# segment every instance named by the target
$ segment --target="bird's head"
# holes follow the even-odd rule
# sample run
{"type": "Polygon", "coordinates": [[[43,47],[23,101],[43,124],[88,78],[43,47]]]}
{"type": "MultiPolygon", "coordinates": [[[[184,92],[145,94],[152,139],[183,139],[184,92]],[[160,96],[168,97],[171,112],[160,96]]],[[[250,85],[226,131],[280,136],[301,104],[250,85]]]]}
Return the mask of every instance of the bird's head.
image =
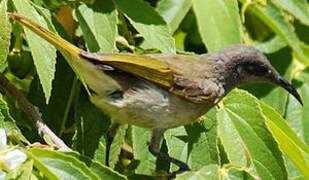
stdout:
{"type": "MultiPolygon", "coordinates": [[[[302,101],[300,96],[294,87],[285,79],[281,76],[269,62],[267,58],[259,51],[253,47],[246,45],[233,45],[226,48],[221,49],[220,52],[223,52],[223,57],[228,57],[227,64],[228,64],[225,69],[228,72],[234,72],[228,74],[234,74],[228,78],[227,76],[228,81],[233,82],[237,85],[246,83],[255,82],[267,82],[275,84],[280,86],[285,89],[291,94],[302,104],[302,101]]],[[[229,84],[229,82],[226,83],[229,84]]]]}

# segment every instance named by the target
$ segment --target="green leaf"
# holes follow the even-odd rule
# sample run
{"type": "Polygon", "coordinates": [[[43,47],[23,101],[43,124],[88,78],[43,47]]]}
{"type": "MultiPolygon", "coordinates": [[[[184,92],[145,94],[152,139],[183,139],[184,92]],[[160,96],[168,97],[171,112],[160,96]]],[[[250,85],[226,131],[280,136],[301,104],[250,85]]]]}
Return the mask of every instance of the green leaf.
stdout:
{"type": "Polygon", "coordinates": [[[17,126],[15,121],[10,114],[9,110],[8,105],[3,99],[2,95],[0,95],[0,127],[6,129],[6,133],[15,138],[25,143],[30,144],[26,138],[23,135],[20,130],[17,126]]]}
{"type": "Polygon", "coordinates": [[[192,4],[192,0],[160,0],[158,4],[156,8],[156,9],[159,13],[162,16],[169,26],[172,33],[175,32],[181,22],[189,10],[192,4]]]}
{"type": "Polygon", "coordinates": [[[294,87],[295,86],[296,87],[305,105],[301,106],[300,103],[291,95],[289,95],[289,101],[288,101],[286,113],[285,118],[290,126],[303,141],[308,145],[309,145],[309,116],[307,112],[309,111],[309,104],[305,102],[309,102],[309,68],[306,68],[305,70],[298,75],[296,79],[292,81],[294,87]]]}
{"type": "Polygon", "coordinates": [[[216,1],[210,0],[194,0],[193,5],[194,11],[196,15],[198,26],[203,42],[206,46],[209,52],[218,50],[223,47],[233,44],[238,44],[242,42],[241,31],[241,26],[238,5],[237,0],[220,0],[216,1]]]}
{"type": "MultiPolygon", "coordinates": [[[[189,142],[188,135],[185,129],[185,127],[181,126],[179,127],[170,129],[165,132],[164,135],[168,149],[168,153],[170,156],[175,158],[184,162],[186,162],[188,161],[189,151],[188,146],[189,142]]],[[[171,166],[171,170],[174,171],[178,169],[178,166],[177,166],[172,163],[171,166]]]]}
{"type": "Polygon", "coordinates": [[[216,165],[210,164],[212,165],[205,166],[200,169],[197,171],[192,171],[186,172],[182,174],[177,176],[177,180],[189,180],[187,179],[202,180],[208,179],[215,180],[219,180],[219,167],[216,165]]]}
{"type": "Polygon", "coordinates": [[[102,179],[122,180],[124,180],[128,179],[124,176],[113,170],[112,168],[108,167],[107,167],[96,161],[89,158],[90,157],[84,156],[83,156],[75,152],[66,152],[66,154],[71,155],[77,158],[87,164],[88,167],[98,175],[102,179]]]}
{"type": "Polygon", "coordinates": [[[66,155],[62,153],[50,150],[44,149],[34,148],[29,150],[41,163],[54,173],[61,179],[73,179],[71,180],[78,179],[100,179],[99,176],[92,171],[86,165],[86,164],[74,157],[69,155],[66,155]]]}
{"type": "Polygon", "coordinates": [[[263,53],[265,53],[269,54],[274,53],[287,46],[287,44],[277,35],[273,37],[268,40],[264,41],[260,43],[256,44],[256,48],[263,53]]]}
{"type": "Polygon", "coordinates": [[[217,117],[218,119],[218,133],[230,163],[238,167],[248,167],[252,163],[254,168],[252,172],[262,179],[287,179],[287,174],[285,164],[281,152],[278,147],[278,145],[267,128],[264,117],[262,113],[256,98],[244,91],[238,90],[234,90],[225,97],[218,111],[217,117]]]}
{"type": "Polygon", "coordinates": [[[144,174],[151,175],[154,170],[155,172],[156,166],[156,157],[151,154],[148,149],[148,143],[150,142],[151,136],[151,131],[135,126],[132,127],[133,132],[132,135],[133,143],[134,157],[135,159],[140,161],[138,166],[135,172],[138,174],[144,174]]]}
{"type": "Polygon", "coordinates": [[[30,161],[29,159],[23,163],[15,169],[7,174],[5,178],[8,179],[14,179],[25,180],[29,180],[31,176],[31,173],[33,169],[33,162],[35,162],[31,159],[30,161]]]}
{"type": "Polygon", "coordinates": [[[275,0],[274,2],[280,6],[282,8],[286,10],[293,15],[298,19],[304,24],[308,26],[309,26],[309,11],[308,6],[309,6],[307,1],[305,0],[275,0]]]}
{"type": "MultiPolygon", "coordinates": [[[[174,128],[169,130],[165,133],[165,137],[168,149],[168,154],[173,157],[187,163],[192,169],[198,169],[204,166],[211,164],[219,164],[218,160],[217,139],[217,121],[215,117],[216,111],[217,110],[213,109],[206,114],[206,119],[200,123],[196,123],[182,127],[174,128]]],[[[172,168],[172,171],[178,170],[178,166],[171,164],[172,168]]]]}
{"type": "Polygon", "coordinates": [[[27,153],[28,158],[33,160],[34,162],[33,166],[40,171],[40,173],[44,174],[44,177],[45,175],[48,179],[59,180],[61,179],[47,167],[44,163],[40,161],[38,157],[37,157],[29,151],[25,151],[26,155],[27,153]]]}
{"type": "Polygon", "coordinates": [[[216,119],[208,119],[206,120],[208,124],[212,124],[210,128],[206,129],[204,125],[199,123],[195,123],[192,125],[185,126],[188,134],[189,140],[188,147],[189,153],[189,157],[188,161],[191,168],[196,169],[198,169],[204,166],[211,164],[219,164],[218,159],[219,159],[218,155],[217,144],[217,130],[216,119]]]}
{"type": "Polygon", "coordinates": [[[246,170],[235,168],[231,167],[233,168],[226,169],[222,168],[219,170],[221,170],[221,174],[219,174],[223,176],[223,178],[221,179],[226,180],[244,180],[242,179],[251,180],[256,180],[260,178],[255,177],[246,170]],[[223,172],[228,172],[228,174],[224,174],[223,172]]]}
{"type": "MultiPolygon", "coordinates": [[[[105,135],[110,125],[110,118],[99,109],[92,104],[88,99],[88,98],[85,94],[81,94],[77,102],[75,109],[75,118],[77,129],[76,137],[74,139],[74,146],[81,154],[89,157],[93,157],[93,159],[105,165],[106,146],[105,135]]],[[[112,144],[111,149],[109,160],[111,167],[114,167],[118,159],[120,152],[124,139],[126,126],[124,125],[119,128],[112,144]]]]}
{"type": "MultiPolygon", "coordinates": [[[[267,1],[267,6],[263,7],[259,5],[254,5],[248,6],[248,10],[250,10],[255,14],[266,24],[278,35],[299,55],[303,63],[309,64],[307,58],[302,50],[299,45],[299,41],[296,35],[296,34],[292,28],[292,26],[285,18],[282,14],[280,9],[274,4],[270,1],[267,1]]],[[[244,3],[247,1],[243,0],[239,0],[244,3]]]]}
{"type": "Polygon", "coordinates": [[[163,19],[150,5],[145,2],[141,0],[129,0],[131,1],[123,0],[113,0],[117,8],[123,12],[137,31],[143,36],[147,43],[165,53],[170,53],[175,54],[176,50],[174,40],[170,34],[169,29],[166,23],[163,19]]]}
{"type": "MultiPolygon", "coordinates": [[[[295,31],[300,40],[301,41],[307,44],[308,46],[309,42],[309,36],[306,35],[309,34],[309,30],[308,26],[302,24],[298,21],[295,21],[293,25],[294,25],[295,29],[295,31]]],[[[307,51],[303,50],[305,54],[306,54],[306,52],[307,51]]],[[[307,55],[305,56],[309,56],[307,53],[307,55]]],[[[302,44],[303,43],[299,44],[302,45],[302,44]]],[[[308,50],[307,52],[308,53],[308,50]]]]}
{"type": "Polygon", "coordinates": [[[309,178],[309,148],[297,135],[288,125],[284,119],[270,107],[265,104],[261,102],[260,102],[263,112],[266,117],[266,122],[269,128],[280,147],[280,148],[294,163],[303,174],[306,178],[309,178]]]}
{"type": "Polygon", "coordinates": [[[7,56],[9,52],[10,41],[12,28],[10,23],[9,18],[7,14],[7,7],[6,0],[3,0],[0,5],[0,44],[0,67],[2,67],[6,62],[7,56]]]}
{"type": "MultiPolygon", "coordinates": [[[[123,144],[125,140],[126,130],[128,127],[127,125],[123,125],[119,127],[115,136],[112,144],[110,150],[109,162],[111,167],[115,167],[116,163],[119,161],[119,157],[121,150],[123,144]]],[[[105,155],[106,147],[102,148],[102,143],[101,144],[100,142],[100,146],[96,151],[96,153],[94,159],[100,161],[101,163],[104,159],[104,165],[105,163],[105,155]]],[[[105,137],[104,135],[104,141],[102,136],[101,141],[101,142],[104,142],[105,145],[105,137]]]]}
{"type": "Polygon", "coordinates": [[[81,4],[76,10],[76,15],[82,31],[86,42],[87,48],[90,52],[116,52],[115,42],[117,33],[117,13],[114,7],[112,0],[98,0],[100,1],[95,1],[95,3],[91,5],[81,4]]]}
{"type": "Polygon", "coordinates": [[[62,134],[65,129],[65,124],[68,119],[68,112],[72,102],[70,102],[70,96],[73,96],[76,89],[73,85],[74,73],[68,64],[60,54],[57,58],[56,70],[55,74],[55,78],[52,84],[54,88],[51,94],[49,104],[46,104],[44,100],[44,96],[42,88],[39,84],[39,81],[37,76],[32,80],[30,88],[27,97],[31,103],[38,107],[42,114],[42,118],[56,134],[62,134]]]}
{"type": "MultiPolygon", "coordinates": [[[[52,82],[54,78],[56,60],[56,49],[50,44],[34,33],[30,29],[25,28],[24,30],[28,44],[31,50],[35,66],[45,95],[46,103],[48,103],[51,95],[52,86],[52,82]]],[[[47,24],[43,17],[39,15],[33,7],[27,1],[23,0],[14,0],[14,3],[17,9],[18,13],[25,15],[28,18],[46,27],[47,27],[47,24]]]]}

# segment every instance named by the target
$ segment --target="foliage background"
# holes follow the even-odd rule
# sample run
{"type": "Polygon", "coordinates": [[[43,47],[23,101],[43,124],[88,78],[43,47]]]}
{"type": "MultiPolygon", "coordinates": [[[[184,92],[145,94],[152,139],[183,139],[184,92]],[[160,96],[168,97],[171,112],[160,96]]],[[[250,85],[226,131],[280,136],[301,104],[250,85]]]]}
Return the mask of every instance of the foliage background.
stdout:
{"type": "Polygon", "coordinates": [[[134,126],[122,126],[112,146],[111,159],[111,168],[104,166],[105,158],[105,142],[104,135],[110,124],[110,117],[92,105],[89,101],[85,90],[61,54],[51,45],[17,23],[9,20],[6,11],[19,13],[48,28],[74,44],[91,52],[162,53],[199,54],[214,51],[231,44],[246,43],[254,46],[264,53],[276,69],[298,89],[304,102],[303,107],[283,89],[267,84],[253,84],[240,87],[248,91],[234,90],[220,104],[205,115],[206,120],[183,127],[168,130],[160,150],[188,163],[193,170],[177,177],[177,179],[186,179],[193,177],[200,179],[302,179],[309,178],[308,154],[309,132],[309,83],[309,6],[306,0],[179,0],[79,0],[2,0],[0,8],[0,70],[40,111],[44,120],[55,133],[77,152],[63,153],[48,149],[24,147],[33,142],[49,143],[48,138],[43,139],[39,137],[34,125],[16,104],[10,96],[5,93],[1,99],[0,125],[6,128],[13,144],[17,144],[27,152],[29,159],[21,166],[8,174],[9,178],[90,179],[147,179],[158,178],[177,168],[163,160],[154,158],[146,148],[150,139],[150,132],[134,126]]]}

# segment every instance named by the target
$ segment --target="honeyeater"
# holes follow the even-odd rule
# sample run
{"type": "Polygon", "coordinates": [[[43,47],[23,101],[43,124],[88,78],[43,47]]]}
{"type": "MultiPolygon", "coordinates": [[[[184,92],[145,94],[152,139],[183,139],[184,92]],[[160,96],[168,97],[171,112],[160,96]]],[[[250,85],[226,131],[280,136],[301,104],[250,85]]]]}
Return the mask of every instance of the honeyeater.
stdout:
{"type": "Polygon", "coordinates": [[[234,88],[244,83],[257,82],[268,82],[281,86],[294,96],[302,104],[300,96],[292,85],[275,70],[263,54],[253,47],[242,44],[232,45],[211,53],[198,55],[147,54],[143,55],[116,53],[89,53],[71,44],[52,32],[21,15],[15,14],[10,14],[11,18],[15,19],[52,44],[63,54],[91,91],[90,101],[112,117],[113,123],[106,135],[106,164],[108,165],[110,147],[118,127],[123,124],[135,125],[152,130],[152,136],[148,149],[154,156],[163,158],[179,166],[179,170],[172,173],[171,177],[190,169],[187,164],[159,151],[161,141],[163,134],[167,129],[188,124],[196,120],[207,112],[234,88]]]}

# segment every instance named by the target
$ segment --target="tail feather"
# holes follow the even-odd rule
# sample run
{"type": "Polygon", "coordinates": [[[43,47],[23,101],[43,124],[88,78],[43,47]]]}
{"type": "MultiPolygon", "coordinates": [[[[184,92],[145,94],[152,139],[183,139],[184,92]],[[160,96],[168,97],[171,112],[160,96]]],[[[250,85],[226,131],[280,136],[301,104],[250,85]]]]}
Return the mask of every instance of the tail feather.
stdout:
{"type": "Polygon", "coordinates": [[[28,28],[47,41],[52,44],[61,52],[68,56],[79,56],[81,49],[73,45],[56,34],[47,29],[40,25],[34,22],[22,15],[18,14],[9,13],[9,15],[12,19],[16,20],[28,28]]]}

